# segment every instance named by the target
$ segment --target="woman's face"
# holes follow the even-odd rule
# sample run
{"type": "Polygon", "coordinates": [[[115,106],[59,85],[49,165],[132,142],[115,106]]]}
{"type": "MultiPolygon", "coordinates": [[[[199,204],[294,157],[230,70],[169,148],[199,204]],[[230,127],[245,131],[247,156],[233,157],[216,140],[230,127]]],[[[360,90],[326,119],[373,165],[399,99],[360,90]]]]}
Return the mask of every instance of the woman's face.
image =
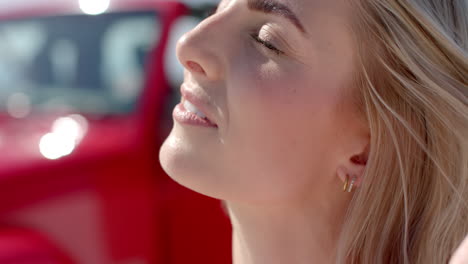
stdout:
{"type": "Polygon", "coordinates": [[[350,93],[356,50],[350,28],[350,9],[344,0],[225,0],[220,2],[217,12],[180,39],[177,52],[179,60],[186,67],[182,102],[191,101],[210,121],[202,120],[187,112],[187,107],[177,106],[175,110],[175,122],[172,132],[162,147],[160,157],[163,168],[174,180],[187,187],[212,197],[228,200],[266,202],[300,198],[333,190],[340,191],[340,182],[336,176],[337,167],[346,163],[357,148],[354,140],[364,129],[355,113],[350,93]]]}

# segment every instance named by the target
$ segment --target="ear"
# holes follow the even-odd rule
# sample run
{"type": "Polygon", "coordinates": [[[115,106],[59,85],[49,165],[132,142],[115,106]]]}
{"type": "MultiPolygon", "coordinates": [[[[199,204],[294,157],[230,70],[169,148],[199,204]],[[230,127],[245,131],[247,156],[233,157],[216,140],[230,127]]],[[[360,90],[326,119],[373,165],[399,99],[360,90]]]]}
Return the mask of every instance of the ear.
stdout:
{"type": "Polygon", "coordinates": [[[367,141],[362,149],[356,153],[347,156],[345,160],[339,164],[337,170],[337,174],[340,179],[343,183],[346,181],[346,177],[349,177],[349,181],[355,178],[354,187],[358,187],[362,184],[364,171],[365,171],[370,149],[370,143],[371,142],[367,141]]]}

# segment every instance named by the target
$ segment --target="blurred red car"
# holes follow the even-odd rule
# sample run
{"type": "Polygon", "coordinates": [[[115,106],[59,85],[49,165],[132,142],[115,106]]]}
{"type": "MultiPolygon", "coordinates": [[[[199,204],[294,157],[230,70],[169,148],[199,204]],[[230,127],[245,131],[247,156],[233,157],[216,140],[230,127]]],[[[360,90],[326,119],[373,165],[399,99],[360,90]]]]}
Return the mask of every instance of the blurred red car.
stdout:
{"type": "Polygon", "coordinates": [[[180,3],[159,1],[115,0],[111,2],[92,0],[57,2],[39,1],[0,13],[0,264],[74,263],[78,264],[211,263],[230,263],[230,224],[219,202],[194,193],[176,184],[163,173],[158,163],[158,149],[171,126],[171,108],[177,97],[168,81],[166,58],[177,23],[191,17],[191,9],[180,3]]]}

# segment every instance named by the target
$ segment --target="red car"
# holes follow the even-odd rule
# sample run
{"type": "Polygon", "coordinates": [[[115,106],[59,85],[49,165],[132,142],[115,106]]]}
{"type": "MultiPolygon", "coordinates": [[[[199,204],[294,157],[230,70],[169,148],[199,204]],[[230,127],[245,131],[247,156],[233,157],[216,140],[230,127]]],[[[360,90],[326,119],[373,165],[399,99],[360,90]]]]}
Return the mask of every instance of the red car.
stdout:
{"type": "Polygon", "coordinates": [[[220,202],[194,193],[174,183],[160,168],[158,158],[159,147],[172,125],[171,109],[178,97],[176,81],[169,82],[170,65],[166,62],[171,56],[174,41],[172,35],[184,21],[194,20],[192,9],[177,2],[121,0],[57,1],[38,1],[0,13],[0,263],[5,264],[144,264],[231,263],[230,224],[220,202]]]}

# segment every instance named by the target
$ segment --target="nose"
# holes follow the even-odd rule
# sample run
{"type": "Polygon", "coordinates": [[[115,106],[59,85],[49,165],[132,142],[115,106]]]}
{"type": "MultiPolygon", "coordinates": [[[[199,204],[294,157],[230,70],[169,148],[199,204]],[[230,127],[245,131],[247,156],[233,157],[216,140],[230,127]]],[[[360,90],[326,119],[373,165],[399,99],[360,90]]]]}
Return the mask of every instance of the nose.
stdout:
{"type": "Polygon", "coordinates": [[[178,42],[176,51],[178,59],[185,68],[194,75],[205,78],[209,80],[219,80],[223,74],[223,67],[220,55],[220,47],[221,43],[217,42],[220,36],[218,35],[215,23],[210,22],[208,18],[191,31],[181,37],[178,42]]]}

